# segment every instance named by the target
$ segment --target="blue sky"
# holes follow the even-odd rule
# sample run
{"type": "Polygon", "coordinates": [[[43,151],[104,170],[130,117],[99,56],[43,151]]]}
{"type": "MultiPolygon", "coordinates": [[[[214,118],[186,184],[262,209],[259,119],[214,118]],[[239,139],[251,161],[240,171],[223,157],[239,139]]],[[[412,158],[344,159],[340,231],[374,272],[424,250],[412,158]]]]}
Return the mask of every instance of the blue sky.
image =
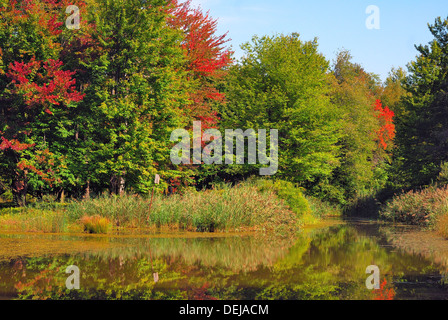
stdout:
{"type": "Polygon", "coordinates": [[[340,49],[350,50],[354,62],[360,63],[367,71],[377,73],[384,81],[392,67],[406,67],[407,63],[414,59],[417,54],[413,44],[427,44],[432,38],[427,26],[428,23],[433,23],[436,17],[440,16],[445,19],[448,15],[448,0],[442,0],[314,0],[192,0],[193,6],[199,6],[206,11],[210,10],[211,16],[218,19],[218,30],[220,34],[229,31],[230,42],[237,58],[241,57],[243,53],[239,47],[243,43],[249,41],[253,35],[272,35],[276,33],[287,33],[298,32],[303,40],[311,40],[316,36],[319,40],[319,50],[332,62],[340,49]],[[366,28],[366,20],[369,16],[365,9],[370,5],[376,5],[380,10],[380,30],[370,29],[366,28]]]}

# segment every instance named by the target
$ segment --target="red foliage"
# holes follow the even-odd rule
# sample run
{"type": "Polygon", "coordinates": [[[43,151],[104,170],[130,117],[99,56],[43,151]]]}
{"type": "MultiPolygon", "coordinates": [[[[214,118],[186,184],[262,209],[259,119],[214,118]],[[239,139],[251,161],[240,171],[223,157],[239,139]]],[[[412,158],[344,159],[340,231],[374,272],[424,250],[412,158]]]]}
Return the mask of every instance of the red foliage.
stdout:
{"type": "Polygon", "coordinates": [[[211,109],[211,104],[216,101],[221,102],[225,99],[224,94],[220,93],[216,87],[216,81],[225,75],[224,68],[231,63],[231,51],[223,49],[223,45],[229,41],[226,34],[220,36],[216,35],[217,27],[217,20],[210,17],[209,12],[204,14],[200,8],[191,8],[191,0],[181,3],[176,0],[172,0],[173,7],[169,21],[169,24],[174,28],[182,30],[184,34],[184,38],[182,44],[187,60],[187,64],[186,68],[189,73],[189,77],[193,80],[199,81],[200,85],[195,91],[190,94],[190,98],[192,102],[190,109],[191,116],[195,119],[203,121],[203,130],[216,127],[218,120],[217,113],[211,109]]]}
{"type": "Polygon", "coordinates": [[[380,147],[386,150],[390,142],[392,142],[395,137],[395,126],[393,122],[394,112],[390,110],[387,106],[383,108],[380,100],[376,100],[375,105],[375,111],[380,113],[376,116],[380,121],[382,125],[380,129],[376,132],[377,134],[380,147]]]}
{"type": "Polygon", "coordinates": [[[374,300],[393,300],[396,294],[393,288],[386,288],[387,284],[388,283],[386,279],[384,279],[380,286],[380,289],[374,291],[374,300]]]}
{"type": "MultiPolygon", "coordinates": [[[[9,149],[16,152],[25,150],[35,145],[19,142],[19,136],[28,136],[32,131],[28,126],[34,122],[47,121],[45,117],[65,108],[72,102],[79,102],[84,96],[77,91],[75,85],[74,72],[61,70],[63,63],[52,59],[44,62],[38,61],[33,57],[28,63],[15,61],[9,64],[9,69],[6,75],[11,81],[12,86],[11,95],[18,104],[12,104],[10,108],[5,109],[5,116],[1,121],[5,126],[7,132],[0,132],[1,141],[0,146],[0,152],[9,149]]],[[[46,150],[42,152],[36,151],[33,160],[27,159],[17,159],[16,156],[11,156],[17,166],[13,169],[18,175],[26,176],[28,172],[33,172],[50,185],[58,181],[52,169],[54,165],[53,154],[46,150]]]]}
{"type": "Polygon", "coordinates": [[[2,136],[2,138],[1,136],[2,141],[0,144],[0,150],[12,149],[14,151],[20,151],[25,150],[35,145],[33,144],[20,143],[18,140],[15,139],[9,140],[2,136]]]}
{"type": "Polygon", "coordinates": [[[25,103],[28,107],[42,107],[44,112],[49,114],[53,114],[49,107],[53,105],[67,104],[71,102],[78,102],[82,100],[84,96],[77,91],[75,87],[76,80],[72,78],[75,72],[60,70],[62,66],[62,62],[51,59],[43,63],[44,73],[36,73],[41,67],[42,63],[33,58],[27,63],[14,61],[14,64],[9,64],[9,71],[7,75],[11,80],[15,87],[14,93],[24,93],[25,103]],[[34,73],[37,76],[33,77],[34,73]]]}

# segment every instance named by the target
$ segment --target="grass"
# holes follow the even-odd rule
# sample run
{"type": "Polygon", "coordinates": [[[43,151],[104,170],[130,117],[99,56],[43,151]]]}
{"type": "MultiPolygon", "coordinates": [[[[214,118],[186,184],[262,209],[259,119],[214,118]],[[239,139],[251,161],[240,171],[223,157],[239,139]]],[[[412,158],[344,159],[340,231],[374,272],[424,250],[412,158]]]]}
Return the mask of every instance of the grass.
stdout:
{"type": "Polygon", "coordinates": [[[66,232],[68,229],[67,216],[62,212],[48,211],[36,209],[20,209],[21,210],[8,209],[9,213],[3,213],[0,217],[0,223],[1,229],[5,230],[29,232],[61,233],[66,232]]]}
{"type": "Polygon", "coordinates": [[[96,198],[70,202],[66,204],[59,204],[46,201],[35,203],[26,208],[13,208],[0,210],[0,229],[10,230],[15,228],[24,231],[62,232],[66,230],[80,229],[90,233],[108,233],[114,228],[139,228],[166,229],[173,231],[220,232],[243,232],[247,231],[266,232],[283,235],[289,235],[295,233],[301,225],[315,223],[322,217],[335,210],[315,199],[307,199],[299,188],[288,182],[281,181],[251,180],[232,187],[228,185],[216,185],[212,190],[196,191],[190,190],[183,194],[177,194],[167,197],[160,194],[155,196],[150,213],[149,208],[150,201],[149,197],[127,194],[120,196],[103,195],[96,198]]]}
{"type": "Polygon", "coordinates": [[[448,186],[439,187],[435,186],[432,186],[425,189],[416,191],[412,191],[395,196],[393,199],[386,203],[380,213],[380,217],[386,220],[428,227],[432,229],[437,229],[437,225],[441,223],[443,224],[447,218],[445,217],[448,213],[448,186]]]}
{"type": "Polygon", "coordinates": [[[93,216],[85,216],[80,219],[81,222],[84,227],[84,231],[89,232],[87,233],[102,234],[107,234],[109,230],[111,227],[111,223],[109,219],[97,215],[93,216]]]}
{"type": "Polygon", "coordinates": [[[448,213],[446,213],[438,217],[435,228],[438,234],[440,235],[446,239],[448,239],[448,213]]]}

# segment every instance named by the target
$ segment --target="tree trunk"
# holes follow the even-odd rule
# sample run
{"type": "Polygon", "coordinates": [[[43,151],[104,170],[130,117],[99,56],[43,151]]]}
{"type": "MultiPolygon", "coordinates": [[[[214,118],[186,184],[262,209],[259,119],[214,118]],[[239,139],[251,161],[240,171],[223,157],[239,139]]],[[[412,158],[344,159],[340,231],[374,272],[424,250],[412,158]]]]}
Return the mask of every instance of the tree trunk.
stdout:
{"type": "Polygon", "coordinates": [[[88,180],[87,183],[87,185],[85,190],[84,199],[90,199],[90,180],[88,180]]]}
{"type": "Polygon", "coordinates": [[[26,181],[18,179],[17,179],[12,182],[11,188],[12,186],[13,201],[16,206],[22,207],[26,206],[26,200],[27,188],[28,186],[26,181]]]}
{"type": "Polygon", "coordinates": [[[119,178],[118,193],[119,195],[123,195],[125,191],[125,177],[124,179],[121,175],[119,178]]]}
{"type": "Polygon", "coordinates": [[[124,194],[125,190],[125,179],[123,176],[119,176],[113,175],[112,176],[110,180],[111,185],[110,186],[110,193],[113,194],[120,195],[124,194]]]}
{"type": "Polygon", "coordinates": [[[110,194],[117,194],[118,192],[118,179],[116,175],[112,175],[110,181],[110,194]]]}

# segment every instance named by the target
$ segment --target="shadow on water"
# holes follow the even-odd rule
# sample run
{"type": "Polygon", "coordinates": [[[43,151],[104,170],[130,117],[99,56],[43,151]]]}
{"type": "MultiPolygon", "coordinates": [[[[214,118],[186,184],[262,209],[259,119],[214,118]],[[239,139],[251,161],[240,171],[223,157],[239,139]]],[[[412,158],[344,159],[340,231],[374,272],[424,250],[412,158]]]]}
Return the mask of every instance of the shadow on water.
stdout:
{"type": "MultiPolygon", "coordinates": [[[[337,220],[317,228],[306,228],[294,239],[256,236],[252,235],[208,237],[114,237],[88,238],[36,235],[0,235],[0,242],[5,241],[20,248],[32,244],[37,248],[41,242],[40,251],[31,252],[21,251],[19,256],[0,248],[0,297],[6,298],[75,299],[299,299],[448,299],[448,291],[444,284],[447,262],[408,242],[416,236],[423,237],[424,232],[405,226],[394,226],[362,219],[351,219],[345,221],[337,220]],[[366,289],[366,267],[374,264],[380,268],[381,290],[374,291],[366,289]],[[67,290],[65,286],[67,275],[64,270],[71,265],[78,266],[81,274],[79,290],[67,290]]],[[[448,248],[448,242],[440,242],[441,246],[448,248]]],[[[425,244],[431,245],[427,238],[425,244]]]]}

